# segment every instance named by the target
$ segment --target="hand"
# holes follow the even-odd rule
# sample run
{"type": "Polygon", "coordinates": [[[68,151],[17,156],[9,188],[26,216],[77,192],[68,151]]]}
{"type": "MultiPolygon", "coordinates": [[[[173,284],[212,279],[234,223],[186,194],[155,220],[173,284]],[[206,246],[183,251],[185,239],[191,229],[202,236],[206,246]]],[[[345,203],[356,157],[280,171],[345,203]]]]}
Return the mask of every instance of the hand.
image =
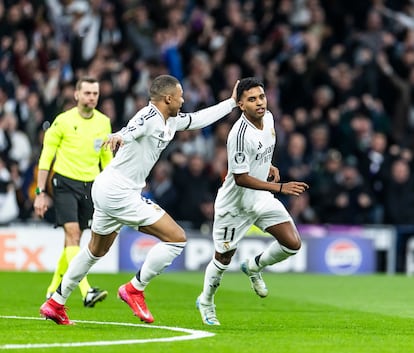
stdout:
{"type": "Polygon", "coordinates": [[[34,202],[34,206],[35,214],[41,218],[43,218],[49,207],[50,201],[50,197],[49,199],[48,195],[43,192],[42,194],[36,195],[34,202]]]}
{"type": "Polygon", "coordinates": [[[232,93],[231,98],[233,98],[237,105],[237,88],[239,84],[240,80],[237,80],[233,88],[233,89],[232,93]]]}
{"type": "MultiPolygon", "coordinates": [[[[303,182],[292,181],[290,182],[284,183],[280,192],[283,194],[287,195],[291,195],[298,196],[309,188],[309,185],[303,182]]],[[[277,191],[278,193],[280,189],[279,186],[277,186],[277,191]]]]}
{"type": "Polygon", "coordinates": [[[108,140],[104,141],[102,145],[103,148],[107,148],[109,146],[111,151],[113,152],[117,150],[119,147],[123,146],[124,142],[122,136],[121,136],[117,134],[112,134],[108,136],[108,140]]]}
{"type": "Polygon", "coordinates": [[[270,182],[276,183],[280,181],[280,176],[278,167],[270,166],[270,168],[268,176],[267,181],[270,182]]]}

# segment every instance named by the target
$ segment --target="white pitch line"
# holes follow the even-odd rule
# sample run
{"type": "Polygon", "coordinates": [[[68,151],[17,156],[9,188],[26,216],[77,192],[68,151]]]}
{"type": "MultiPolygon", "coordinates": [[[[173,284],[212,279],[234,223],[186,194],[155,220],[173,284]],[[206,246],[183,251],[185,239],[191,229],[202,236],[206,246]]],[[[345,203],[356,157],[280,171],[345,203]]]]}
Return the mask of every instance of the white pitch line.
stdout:
{"type": "MultiPolygon", "coordinates": [[[[10,344],[0,345],[0,349],[29,349],[44,348],[67,347],[101,346],[114,345],[140,344],[154,342],[164,342],[181,341],[199,339],[213,336],[216,334],[207,331],[195,330],[177,327],[161,326],[142,324],[115,322],[85,321],[87,320],[72,320],[75,322],[102,325],[130,326],[142,328],[162,329],[171,331],[187,333],[189,335],[162,338],[142,339],[121,340],[111,341],[72,342],[70,343],[49,343],[27,344],[10,344]]],[[[0,319],[40,320],[44,320],[43,318],[12,316],[4,316],[0,315],[0,319]]]]}

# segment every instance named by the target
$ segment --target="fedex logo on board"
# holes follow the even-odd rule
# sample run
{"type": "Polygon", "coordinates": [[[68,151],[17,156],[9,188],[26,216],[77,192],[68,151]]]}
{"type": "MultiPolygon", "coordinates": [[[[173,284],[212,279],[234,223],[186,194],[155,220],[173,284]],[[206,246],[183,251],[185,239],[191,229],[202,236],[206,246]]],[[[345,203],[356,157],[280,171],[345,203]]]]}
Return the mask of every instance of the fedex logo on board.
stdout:
{"type": "Polygon", "coordinates": [[[40,245],[39,246],[31,247],[25,245],[19,242],[17,234],[13,233],[0,233],[0,270],[7,270],[44,271],[45,267],[41,260],[41,256],[44,250],[44,247],[40,245]]]}

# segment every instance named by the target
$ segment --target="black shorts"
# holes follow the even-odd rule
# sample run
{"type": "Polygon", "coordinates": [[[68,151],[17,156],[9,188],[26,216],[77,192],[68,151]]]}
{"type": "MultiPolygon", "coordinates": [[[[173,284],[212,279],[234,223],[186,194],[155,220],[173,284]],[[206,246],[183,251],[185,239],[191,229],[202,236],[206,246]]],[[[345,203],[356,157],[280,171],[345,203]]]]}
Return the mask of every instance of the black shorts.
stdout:
{"type": "Polygon", "coordinates": [[[94,209],[91,194],[92,182],[83,182],[74,180],[55,173],[52,178],[53,194],[54,205],[56,216],[56,226],[62,226],[66,223],[71,222],[78,222],[81,230],[90,228],[94,209]]]}

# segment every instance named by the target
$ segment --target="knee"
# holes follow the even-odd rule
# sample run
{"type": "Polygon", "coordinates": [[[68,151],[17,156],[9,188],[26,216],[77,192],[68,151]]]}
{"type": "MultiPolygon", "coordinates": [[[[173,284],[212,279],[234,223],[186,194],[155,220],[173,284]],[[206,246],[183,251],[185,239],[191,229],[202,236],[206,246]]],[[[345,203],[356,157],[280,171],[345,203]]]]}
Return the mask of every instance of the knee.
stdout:
{"type": "Polygon", "coordinates": [[[302,243],[301,244],[301,240],[298,236],[297,238],[293,240],[291,245],[288,247],[292,250],[296,252],[298,252],[300,250],[302,243]]]}
{"type": "Polygon", "coordinates": [[[107,247],[100,246],[96,246],[90,243],[89,244],[89,249],[92,255],[96,257],[101,257],[105,256],[108,252],[110,248],[109,246],[107,247]]]}
{"type": "Polygon", "coordinates": [[[300,249],[302,244],[300,236],[297,231],[294,231],[288,238],[288,239],[285,243],[281,242],[281,245],[283,245],[294,253],[298,252],[300,249]]]}
{"type": "Polygon", "coordinates": [[[186,234],[183,228],[179,226],[178,226],[172,235],[172,242],[186,242],[186,234]]]}
{"type": "Polygon", "coordinates": [[[284,245],[280,244],[280,247],[282,250],[284,252],[289,256],[297,255],[295,254],[300,250],[301,246],[301,241],[299,240],[296,242],[292,242],[292,243],[288,245],[284,245]]]}
{"type": "Polygon", "coordinates": [[[227,266],[228,265],[229,265],[234,254],[234,251],[230,251],[232,252],[222,253],[215,252],[215,259],[221,263],[222,264],[227,266]]]}

